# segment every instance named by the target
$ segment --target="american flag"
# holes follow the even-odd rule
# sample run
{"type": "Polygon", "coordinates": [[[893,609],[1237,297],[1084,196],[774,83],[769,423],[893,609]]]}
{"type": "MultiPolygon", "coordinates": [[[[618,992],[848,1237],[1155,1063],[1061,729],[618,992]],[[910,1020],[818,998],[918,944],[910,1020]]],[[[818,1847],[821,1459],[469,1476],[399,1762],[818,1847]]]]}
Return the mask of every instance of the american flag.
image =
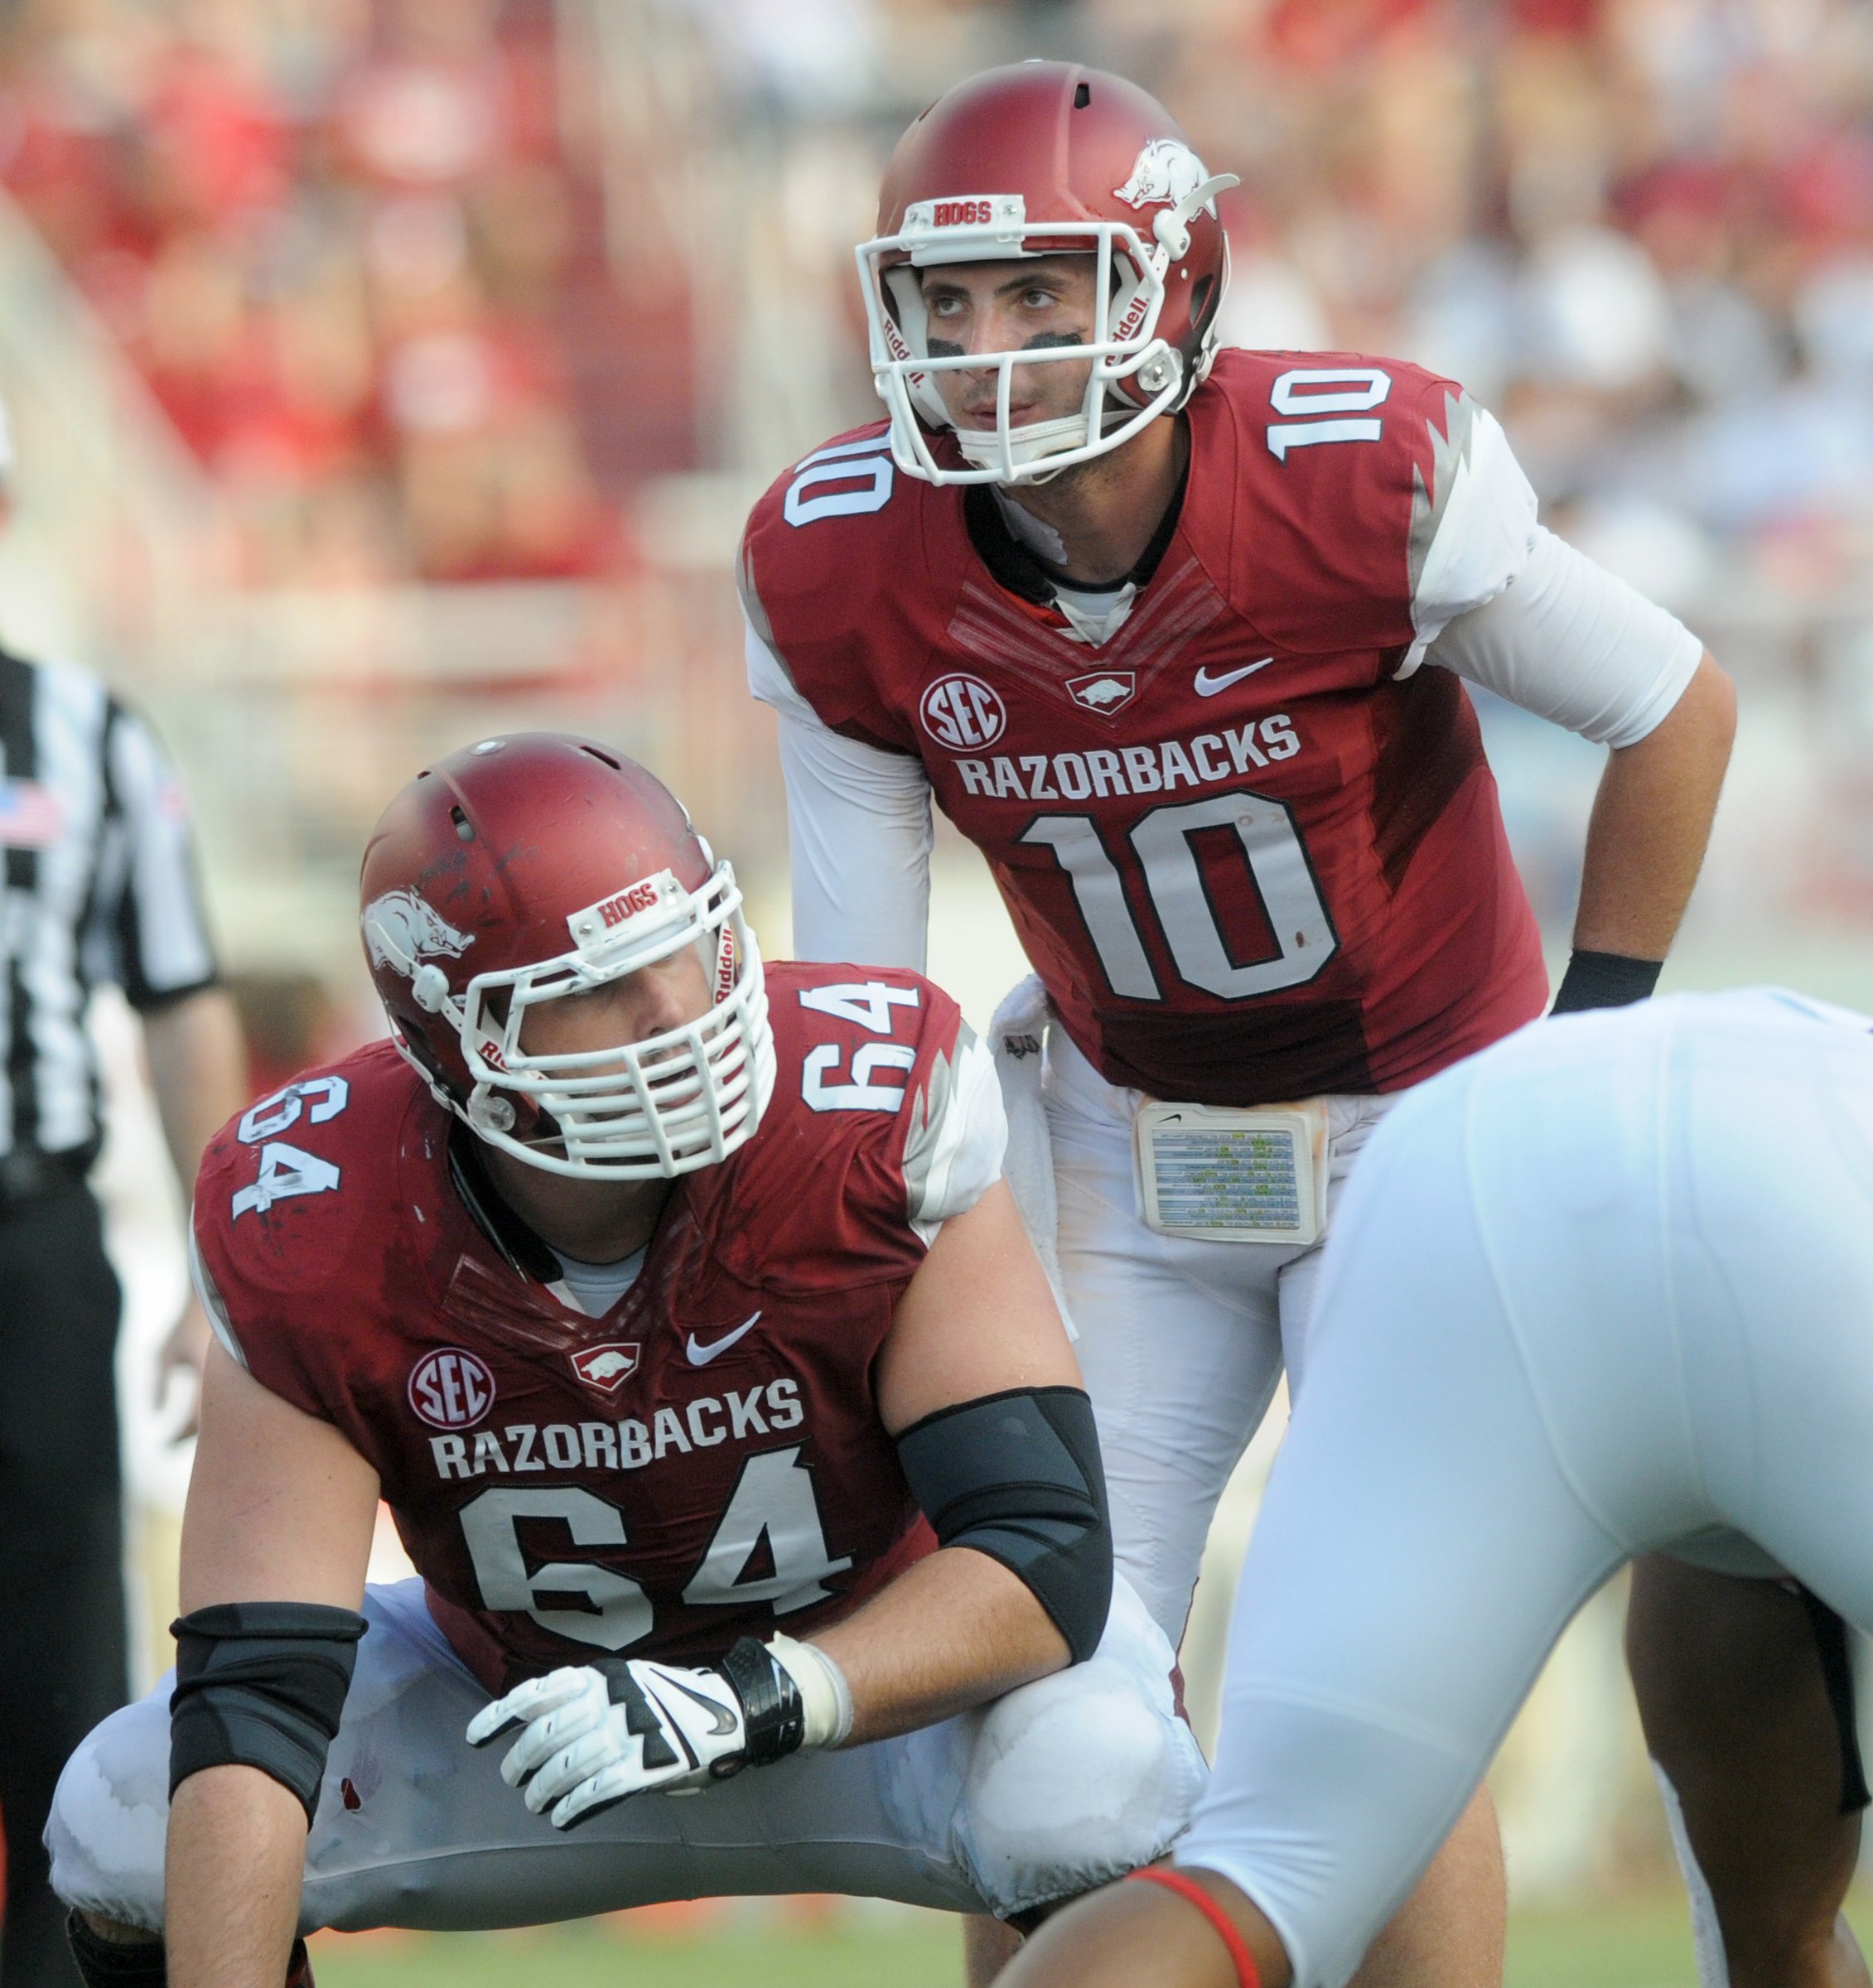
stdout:
{"type": "Polygon", "coordinates": [[[11,778],[0,779],[0,847],[34,849],[46,847],[58,840],[65,826],[59,801],[51,789],[36,781],[11,778]]]}

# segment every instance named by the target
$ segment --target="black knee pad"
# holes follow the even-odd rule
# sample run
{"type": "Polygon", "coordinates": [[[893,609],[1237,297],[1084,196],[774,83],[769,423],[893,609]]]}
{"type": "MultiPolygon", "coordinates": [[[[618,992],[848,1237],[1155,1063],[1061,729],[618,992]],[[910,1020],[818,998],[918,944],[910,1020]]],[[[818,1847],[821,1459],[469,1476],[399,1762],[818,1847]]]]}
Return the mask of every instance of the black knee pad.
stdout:
{"type": "MultiPolygon", "coordinates": [[[[134,1942],[112,1941],[96,1933],[80,1911],[72,1910],[66,1919],[67,1936],[78,1970],[88,1988],[167,1988],[167,1954],[162,1941],[155,1937],[134,1942]]],[[[288,1960],[282,1988],[316,1988],[306,1941],[296,1937],[288,1960]]]]}

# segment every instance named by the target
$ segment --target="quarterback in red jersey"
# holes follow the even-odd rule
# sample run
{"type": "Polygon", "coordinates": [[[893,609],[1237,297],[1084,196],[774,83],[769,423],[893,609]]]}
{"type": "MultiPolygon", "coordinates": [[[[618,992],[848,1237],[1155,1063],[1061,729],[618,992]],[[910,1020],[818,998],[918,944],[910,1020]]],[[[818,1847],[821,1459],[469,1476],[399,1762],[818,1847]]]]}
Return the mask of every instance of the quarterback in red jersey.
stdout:
{"type": "MultiPolygon", "coordinates": [[[[886,421],[830,442],[780,477],[750,519],[740,565],[753,690],[777,709],[792,830],[796,947],[803,957],[922,966],[932,799],[984,852],[1037,976],[1006,1003],[993,1031],[1011,1113],[1011,1175],[1074,1323],[1109,1475],[1118,1558],[1171,1638],[1180,1634],[1214,1503],[1286,1366],[1297,1382],[1330,1195],[1390,1098],[1541,1014],[1547,991],[1535,924],[1510,859],[1465,678],[1612,748],[1594,813],[1564,1006],[1637,999],[1653,986],[1700,864],[1734,723],[1728,680],[1681,625],[1547,533],[1499,426],[1457,385],[1408,363],[1351,353],[1215,353],[1227,257],[1213,176],[1161,105],[1117,76],[1035,61],[965,82],[912,123],[885,176],[877,236],[857,252],[886,421]]],[[[1477,1909],[1401,1921],[1388,1964],[1406,1981],[1489,1979],[1488,1939],[1459,1955],[1437,1928],[1477,1909]]],[[[1486,1817],[1470,1890],[1489,1888],[1486,1817]]]]}
{"type": "Polygon", "coordinates": [[[90,1982],[285,1981],[294,1936],[319,1927],[512,1925],[697,1894],[833,1889],[1016,1916],[1161,1855],[1185,1824],[1203,1768],[1173,1704],[1169,1646],[1113,1571],[1097,1440],[1069,1343],[1001,1172],[1004,1124],[992,1063],[945,996],[912,972],[761,964],[732,876],[649,774],[588,741],[536,734],[485,741],[420,774],[380,822],[364,859],[363,936],[397,1038],[297,1080],[223,1130],[200,1173],[192,1227],[197,1281],[218,1327],[184,1539],[177,1681],[99,1727],[65,1770],[50,1841],[81,1968],[90,1982]],[[421,1578],[366,1594],[364,1571],[381,1495],[421,1578]]]}

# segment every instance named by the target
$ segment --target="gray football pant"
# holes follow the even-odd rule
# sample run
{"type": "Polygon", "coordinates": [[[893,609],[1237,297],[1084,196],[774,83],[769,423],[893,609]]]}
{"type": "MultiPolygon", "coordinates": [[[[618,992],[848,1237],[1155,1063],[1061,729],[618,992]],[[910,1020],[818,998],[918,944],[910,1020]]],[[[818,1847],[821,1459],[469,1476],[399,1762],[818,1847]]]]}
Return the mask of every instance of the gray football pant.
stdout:
{"type": "MultiPolygon", "coordinates": [[[[1184,1828],[1204,1774],[1200,1754],[1172,1706],[1170,1650],[1135,1595],[1120,1583],[1105,1637],[1093,1658],[947,1722],[893,1740],[785,1759],[685,1797],[644,1795],[563,1835],[528,1810],[498,1773],[504,1744],[471,1749],[462,1733],[488,1695],[454,1655],[411,1580],[367,1591],[365,1635],[307,1847],[300,1929],[403,1927],[461,1930],[542,1923],[670,1899],[722,1894],[836,1891],[1002,1916],[1088,1889],[1163,1854],[1184,1828]]],[[[171,1680],[99,1726],[65,1767],[47,1830],[55,1889],[69,1904],[152,1930],[162,1924],[171,1680]]]]}

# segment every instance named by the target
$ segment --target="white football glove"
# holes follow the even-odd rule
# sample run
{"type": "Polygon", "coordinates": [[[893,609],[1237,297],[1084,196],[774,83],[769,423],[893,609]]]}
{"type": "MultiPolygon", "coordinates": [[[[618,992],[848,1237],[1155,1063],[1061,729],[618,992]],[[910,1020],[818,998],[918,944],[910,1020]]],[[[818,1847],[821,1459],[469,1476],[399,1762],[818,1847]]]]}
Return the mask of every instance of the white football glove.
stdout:
{"type": "MultiPolygon", "coordinates": [[[[833,1730],[809,1734],[809,1722],[792,1667],[754,1639],[743,1638],[717,1667],[680,1667],[645,1660],[611,1660],[597,1666],[563,1668],[529,1681],[484,1709],[466,1728],[469,1743],[484,1746],[519,1726],[524,1730],[501,1763],[501,1775],[536,1814],[550,1808],[553,1826],[563,1830],[638,1793],[692,1793],[747,1766],[768,1764],[802,1746],[844,1736],[833,1730]]],[[[813,1650],[811,1657],[838,1674],[823,1653],[813,1650]]],[[[780,1638],[795,1653],[804,1647],[780,1638]]]]}

